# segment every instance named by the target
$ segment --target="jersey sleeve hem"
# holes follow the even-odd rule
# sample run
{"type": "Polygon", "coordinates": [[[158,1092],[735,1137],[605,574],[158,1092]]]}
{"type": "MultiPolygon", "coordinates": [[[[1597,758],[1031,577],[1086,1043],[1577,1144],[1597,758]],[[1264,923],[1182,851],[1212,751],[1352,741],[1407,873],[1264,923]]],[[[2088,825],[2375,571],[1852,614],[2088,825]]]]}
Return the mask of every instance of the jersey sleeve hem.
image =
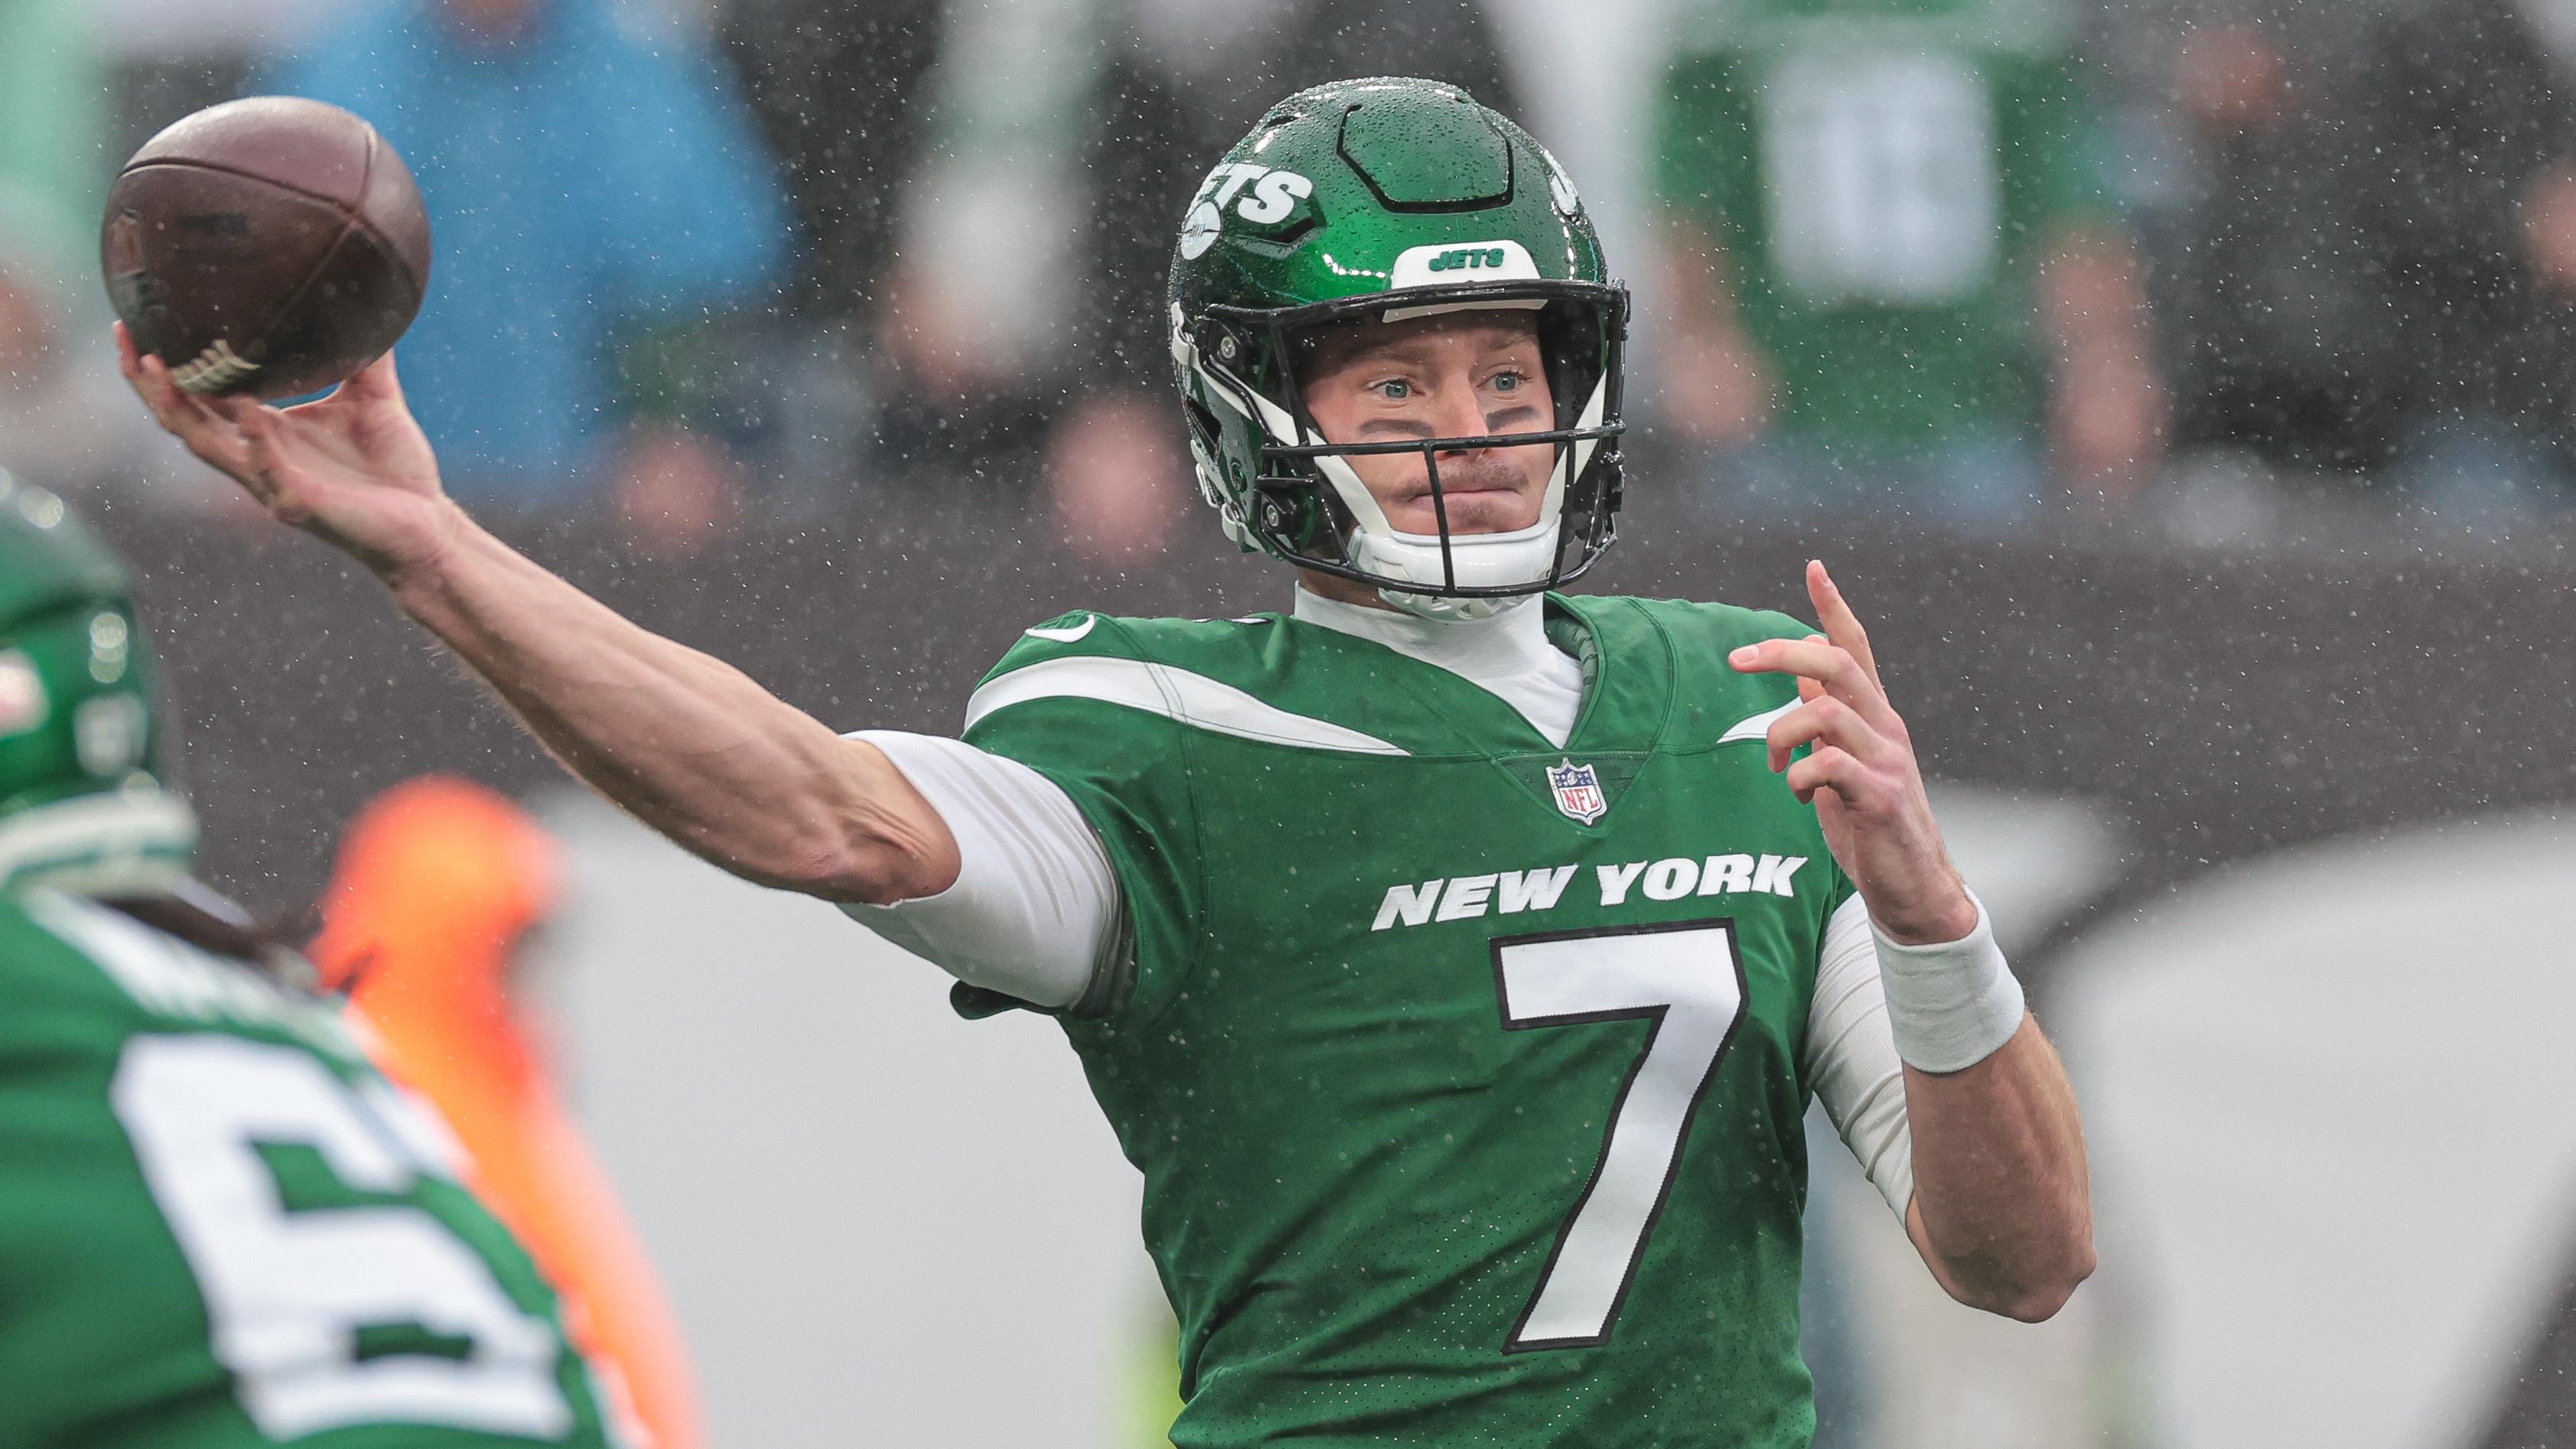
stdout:
{"type": "MultiPolygon", "coordinates": [[[[1017,760],[1062,788],[1103,846],[1118,889],[1117,947],[1072,1006],[1042,1011],[1066,1020],[1109,1021],[1142,1009],[1167,1011],[1196,972],[1210,903],[1197,791],[1188,774],[1193,732],[1183,720],[1066,695],[992,711],[968,727],[969,742],[1017,760]],[[1134,740],[1126,751],[1102,748],[1108,734],[1125,738],[1125,730],[1067,729],[1067,710],[1108,711],[1150,731],[1148,750],[1168,750],[1171,758],[1138,765],[1134,740]],[[1158,776],[1163,769],[1178,769],[1178,777],[1158,776]],[[1076,764],[1086,757],[1101,769],[1076,764]]],[[[1042,638],[1016,646],[986,680],[987,685],[1044,660],[1095,657],[1150,662],[1153,657],[1124,620],[1106,614],[1078,612],[1061,617],[1087,620],[1082,641],[1042,638]]],[[[1023,1004],[989,990],[952,991],[952,1006],[971,1018],[1023,1004]]]]}

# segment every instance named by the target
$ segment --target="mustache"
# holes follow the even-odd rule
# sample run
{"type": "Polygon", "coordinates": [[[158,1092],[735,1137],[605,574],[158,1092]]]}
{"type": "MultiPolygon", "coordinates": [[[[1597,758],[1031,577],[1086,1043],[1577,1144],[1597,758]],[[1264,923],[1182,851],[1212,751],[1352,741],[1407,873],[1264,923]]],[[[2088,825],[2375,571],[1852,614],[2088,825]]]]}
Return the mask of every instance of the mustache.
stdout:
{"type": "Polygon", "coordinates": [[[1432,467],[1436,467],[1441,490],[1445,493],[1497,490],[1506,491],[1516,490],[1534,482],[1536,471],[1526,463],[1502,457],[1500,449],[1477,449],[1458,459],[1425,460],[1423,472],[1413,480],[1413,492],[1426,498],[1431,492],[1432,467]]]}

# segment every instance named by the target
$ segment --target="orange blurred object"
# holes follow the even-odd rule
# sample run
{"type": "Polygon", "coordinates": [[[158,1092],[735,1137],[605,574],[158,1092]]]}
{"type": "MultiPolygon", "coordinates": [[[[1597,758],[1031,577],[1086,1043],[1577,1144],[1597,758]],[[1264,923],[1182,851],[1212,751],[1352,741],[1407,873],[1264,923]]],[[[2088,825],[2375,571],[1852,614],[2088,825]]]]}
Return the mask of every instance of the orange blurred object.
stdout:
{"type": "Polygon", "coordinates": [[[560,886],[556,844],[508,799],[464,780],[428,776],[391,788],[359,814],[344,840],[312,957],[327,986],[351,990],[352,1010],[379,1041],[382,1070],[435,1106],[471,1158],[473,1188],[516,1234],[564,1301],[566,1326],[606,1379],[610,1398],[627,1398],[652,1449],[701,1449],[704,1439],[686,1350],[661,1285],[606,1177],[561,1105],[510,990],[520,940],[552,912],[560,886]]]}

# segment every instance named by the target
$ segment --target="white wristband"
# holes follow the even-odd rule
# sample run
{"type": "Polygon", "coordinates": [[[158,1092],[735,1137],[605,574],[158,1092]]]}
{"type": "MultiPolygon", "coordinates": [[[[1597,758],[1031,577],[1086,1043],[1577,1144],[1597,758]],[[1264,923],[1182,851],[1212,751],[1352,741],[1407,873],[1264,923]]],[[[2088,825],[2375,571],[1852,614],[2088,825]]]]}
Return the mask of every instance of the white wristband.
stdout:
{"type": "Polygon", "coordinates": [[[1974,929],[1960,941],[1908,946],[1893,942],[1871,922],[1895,1048],[1904,1063],[1929,1073],[1951,1073],[1971,1067],[2000,1049],[2017,1032],[2025,1013],[2024,994],[1995,940],[1987,911],[1971,892],[1978,913],[1974,929]]]}

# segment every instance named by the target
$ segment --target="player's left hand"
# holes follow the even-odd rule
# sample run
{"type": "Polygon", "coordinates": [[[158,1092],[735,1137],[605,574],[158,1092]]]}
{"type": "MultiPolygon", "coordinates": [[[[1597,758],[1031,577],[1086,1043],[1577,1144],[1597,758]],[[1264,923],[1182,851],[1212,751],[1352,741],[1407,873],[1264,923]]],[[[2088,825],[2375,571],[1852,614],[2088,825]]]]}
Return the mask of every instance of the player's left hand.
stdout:
{"type": "Polygon", "coordinates": [[[1976,910],[1951,862],[1932,814],[1906,726],[1887,699],[1865,631],[1820,561],[1809,561],[1805,582],[1825,632],[1802,639],[1774,639],[1733,650],[1727,662],[1741,673],[1775,672],[1796,675],[1801,704],[1774,722],[1767,733],[1770,768],[1784,775],[1796,798],[1815,807],[1829,850],[1858,888],[1881,932],[1901,944],[1925,944],[1963,939],[1975,928],[1976,910]],[[1799,746],[1813,746],[1804,758],[1790,759],[1799,746]]]}

